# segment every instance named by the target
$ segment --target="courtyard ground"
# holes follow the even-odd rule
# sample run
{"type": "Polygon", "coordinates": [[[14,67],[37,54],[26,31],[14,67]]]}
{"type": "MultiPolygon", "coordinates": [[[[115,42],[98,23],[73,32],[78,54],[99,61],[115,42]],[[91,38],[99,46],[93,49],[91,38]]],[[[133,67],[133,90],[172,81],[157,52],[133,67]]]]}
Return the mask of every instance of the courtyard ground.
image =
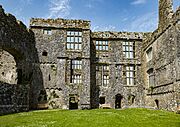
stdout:
{"type": "Polygon", "coordinates": [[[0,127],[180,127],[180,115],[172,112],[163,111],[159,110],[141,109],[127,109],[123,110],[105,109],[100,109],[102,110],[96,109],[98,110],[42,110],[26,112],[8,115],[0,116],[0,127]]]}

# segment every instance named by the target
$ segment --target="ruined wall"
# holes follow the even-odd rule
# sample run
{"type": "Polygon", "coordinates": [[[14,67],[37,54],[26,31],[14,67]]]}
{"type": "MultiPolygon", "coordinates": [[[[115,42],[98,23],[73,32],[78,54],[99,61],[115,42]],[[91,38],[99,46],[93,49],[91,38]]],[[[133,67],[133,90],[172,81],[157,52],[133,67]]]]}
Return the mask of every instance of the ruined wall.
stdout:
{"type": "Polygon", "coordinates": [[[180,99],[179,88],[180,84],[179,83],[179,78],[178,74],[180,70],[178,65],[179,61],[178,55],[177,54],[179,49],[178,47],[180,30],[179,32],[179,23],[178,23],[180,18],[179,15],[179,9],[178,9],[171,20],[172,20],[172,23],[168,24],[168,27],[162,33],[161,29],[158,29],[153,33],[151,38],[149,38],[149,41],[145,42],[144,45],[143,63],[144,73],[145,76],[144,79],[146,86],[146,105],[149,106],[153,107],[166,109],[171,110],[177,110],[177,106],[179,105],[179,97],[180,99]],[[151,87],[148,83],[148,72],[151,68],[153,71],[154,81],[154,83],[151,87]],[[151,47],[152,49],[152,59],[149,61],[147,61],[147,52],[151,47]]]}
{"type": "Polygon", "coordinates": [[[172,10],[173,6],[173,0],[159,0],[159,19],[158,30],[162,32],[162,31],[166,29],[171,22],[172,21],[173,9],[172,10]]]}
{"type": "Polygon", "coordinates": [[[143,100],[143,90],[141,78],[141,50],[143,35],[143,33],[113,32],[95,32],[90,36],[92,36],[92,40],[93,46],[91,46],[95,48],[94,54],[93,52],[94,58],[92,62],[92,63],[96,69],[96,80],[92,80],[92,105],[95,107],[99,107],[100,97],[105,97],[105,104],[109,104],[112,108],[115,108],[115,101],[116,95],[120,94],[122,97],[121,103],[121,107],[138,106],[142,106],[144,105],[143,100]],[[125,55],[123,53],[123,42],[133,42],[134,44],[134,55],[135,55],[133,59],[127,59],[125,55]],[[126,78],[126,66],[130,65],[135,67],[134,72],[135,70],[135,83],[132,85],[127,85],[126,78]],[[108,47],[109,47],[108,51],[100,51],[96,50],[96,41],[99,41],[102,40],[108,41],[108,47]],[[107,86],[103,86],[103,75],[108,72],[109,78],[109,82],[107,86]],[[106,72],[103,71],[103,65],[105,65],[109,66],[109,70],[106,72]],[[132,95],[133,96],[135,97],[132,103],[131,99],[132,95]]]}
{"type": "MultiPolygon", "coordinates": [[[[30,90],[33,85],[33,81],[32,76],[34,74],[33,71],[34,67],[32,63],[35,61],[38,61],[38,57],[36,55],[35,43],[34,42],[33,33],[28,30],[23,23],[17,20],[16,19],[13,15],[9,14],[5,14],[4,11],[0,5],[0,61],[0,101],[0,115],[3,114],[29,110],[30,104],[29,106],[29,101],[31,101],[31,97],[30,90]]],[[[38,70],[37,66],[35,69],[38,70]]],[[[34,82],[39,83],[35,81],[34,79],[34,82]]]]}
{"type": "MultiPolygon", "coordinates": [[[[40,65],[43,76],[43,83],[45,92],[47,99],[43,100],[39,100],[38,104],[39,103],[48,103],[48,108],[69,108],[69,100],[70,94],[79,96],[79,108],[81,108],[85,105],[90,106],[90,32],[89,27],[90,29],[89,21],[78,20],[52,19],[31,19],[30,25],[31,29],[35,34],[36,42],[36,46],[38,50],[38,54],[40,61],[40,65]],[[67,31],[82,31],[82,46],[81,50],[67,50],[67,31]],[[82,61],[82,69],[79,71],[73,72],[82,76],[82,83],[78,84],[71,83],[71,62],[76,59],[82,61]],[[43,32],[47,30],[51,31],[49,35],[43,32]],[[43,55],[43,52],[46,52],[46,55],[43,55]]],[[[41,90],[38,87],[35,92],[37,96],[40,96],[36,93],[41,90]]]]}

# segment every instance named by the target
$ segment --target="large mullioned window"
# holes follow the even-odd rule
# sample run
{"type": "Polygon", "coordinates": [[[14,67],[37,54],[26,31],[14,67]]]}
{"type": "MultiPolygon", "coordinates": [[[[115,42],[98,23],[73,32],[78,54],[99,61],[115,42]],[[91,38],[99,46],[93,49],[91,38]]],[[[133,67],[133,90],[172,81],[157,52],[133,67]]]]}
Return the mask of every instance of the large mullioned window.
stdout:
{"type": "Polygon", "coordinates": [[[132,66],[126,66],[126,82],[128,86],[136,85],[135,84],[135,68],[132,64],[132,66]]]}
{"type": "Polygon", "coordinates": [[[78,84],[82,83],[82,77],[80,73],[76,73],[76,71],[78,71],[82,69],[82,61],[80,60],[72,60],[71,63],[71,83],[78,84]]]}
{"type": "Polygon", "coordinates": [[[134,52],[134,42],[123,42],[123,53],[125,56],[125,58],[129,59],[133,59],[135,55],[134,52]]]}
{"type": "Polygon", "coordinates": [[[99,51],[108,51],[109,47],[108,49],[108,41],[96,41],[96,50],[99,51]]]}
{"type": "Polygon", "coordinates": [[[81,50],[82,48],[82,32],[80,31],[67,31],[67,49],[70,50],[81,50]]]}
{"type": "Polygon", "coordinates": [[[103,87],[107,87],[109,83],[109,65],[102,65],[102,85],[103,87]]]}

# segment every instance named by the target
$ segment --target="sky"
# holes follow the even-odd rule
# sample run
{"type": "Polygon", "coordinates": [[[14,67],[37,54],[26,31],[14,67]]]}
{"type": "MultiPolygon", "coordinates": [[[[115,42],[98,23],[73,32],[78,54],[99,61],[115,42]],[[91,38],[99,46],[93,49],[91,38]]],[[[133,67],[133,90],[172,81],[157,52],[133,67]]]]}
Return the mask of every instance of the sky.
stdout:
{"type": "MultiPolygon", "coordinates": [[[[23,21],[29,28],[29,22],[30,18],[55,18],[76,19],[80,19],[87,20],[91,21],[91,31],[115,31],[148,32],[152,31],[157,28],[158,20],[158,0],[0,0],[0,5],[2,5],[6,13],[10,13],[16,16],[17,19],[23,21]]],[[[173,8],[175,11],[177,7],[180,6],[180,0],[173,0],[173,8]]]]}

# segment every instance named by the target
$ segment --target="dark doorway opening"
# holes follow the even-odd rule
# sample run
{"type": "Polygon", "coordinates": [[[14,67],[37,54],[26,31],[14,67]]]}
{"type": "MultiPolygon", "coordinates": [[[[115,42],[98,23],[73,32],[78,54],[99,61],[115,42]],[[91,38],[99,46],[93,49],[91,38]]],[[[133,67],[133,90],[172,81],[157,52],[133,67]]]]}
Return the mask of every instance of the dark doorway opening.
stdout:
{"type": "Polygon", "coordinates": [[[115,97],[115,107],[116,109],[121,108],[121,104],[122,98],[123,98],[121,94],[117,94],[115,97]]]}
{"type": "Polygon", "coordinates": [[[159,100],[156,99],[155,101],[157,109],[159,109],[159,100]]]}
{"type": "Polygon", "coordinates": [[[101,104],[105,104],[105,97],[100,97],[99,103],[101,104]]]}
{"type": "Polygon", "coordinates": [[[78,101],[77,96],[71,96],[69,99],[69,109],[78,109],[78,101]]]}

